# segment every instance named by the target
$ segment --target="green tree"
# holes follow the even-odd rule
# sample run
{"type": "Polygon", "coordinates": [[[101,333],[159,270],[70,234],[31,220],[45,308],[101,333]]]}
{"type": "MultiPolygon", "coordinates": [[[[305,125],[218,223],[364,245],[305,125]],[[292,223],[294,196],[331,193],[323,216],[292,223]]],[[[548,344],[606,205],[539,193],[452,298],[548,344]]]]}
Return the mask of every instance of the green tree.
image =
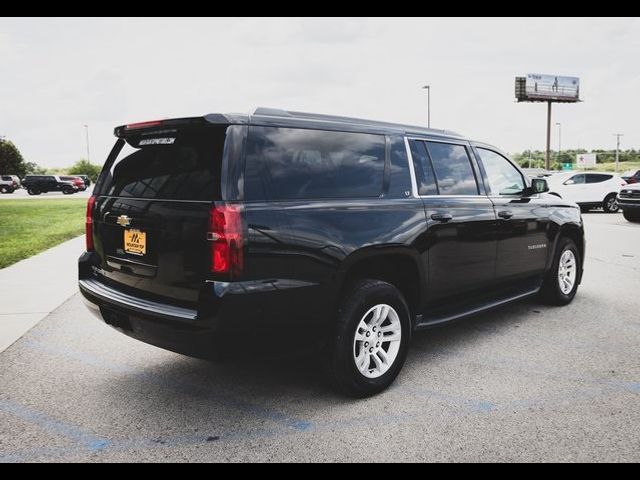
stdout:
{"type": "Polygon", "coordinates": [[[35,163],[33,162],[26,162],[25,165],[25,173],[28,175],[43,175],[47,173],[47,169],[43,167],[41,167],[35,163]]]}
{"type": "Polygon", "coordinates": [[[0,140],[0,173],[7,175],[16,175],[22,178],[26,173],[26,165],[20,152],[13,142],[4,140],[0,140]]]}
{"type": "Polygon", "coordinates": [[[101,166],[96,165],[91,163],[85,159],[81,159],[68,169],[68,174],[73,175],[87,175],[94,184],[101,170],[101,166]]]}

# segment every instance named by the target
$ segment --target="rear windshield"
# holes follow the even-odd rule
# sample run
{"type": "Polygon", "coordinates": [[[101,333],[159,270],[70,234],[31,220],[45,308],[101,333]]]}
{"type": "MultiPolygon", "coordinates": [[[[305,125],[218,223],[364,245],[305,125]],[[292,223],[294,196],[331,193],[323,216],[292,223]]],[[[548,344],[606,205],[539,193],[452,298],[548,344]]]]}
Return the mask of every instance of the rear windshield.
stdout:
{"type": "Polygon", "coordinates": [[[173,130],[149,134],[144,134],[128,138],[110,168],[101,191],[101,195],[148,199],[209,201],[219,199],[220,195],[220,174],[226,127],[206,127],[179,131],[173,130]]]}

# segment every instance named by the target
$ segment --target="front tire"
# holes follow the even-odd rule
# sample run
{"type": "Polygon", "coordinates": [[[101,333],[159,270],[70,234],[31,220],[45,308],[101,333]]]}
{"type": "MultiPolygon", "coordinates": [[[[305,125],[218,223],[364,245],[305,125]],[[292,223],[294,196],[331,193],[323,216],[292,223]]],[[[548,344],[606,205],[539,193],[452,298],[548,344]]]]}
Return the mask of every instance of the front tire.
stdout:
{"type": "Polygon", "coordinates": [[[606,197],[603,203],[603,209],[605,213],[618,213],[620,209],[617,198],[617,194],[611,194],[606,197]]]}
{"type": "Polygon", "coordinates": [[[562,237],[559,241],[556,251],[551,269],[544,280],[540,295],[541,300],[545,303],[552,305],[562,306],[570,304],[576,296],[580,280],[580,272],[581,258],[577,247],[574,241],[566,237],[562,237]]]}
{"type": "Polygon", "coordinates": [[[2,186],[1,188],[0,186],[0,193],[3,194],[13,193],[13,190],[11,190],[7,187],[6,186],[2,186]]]}
{"type": "Polygon", "coordinates": [[[402,368],[406,359],[411,337],[411,324],[408,306],[399,290],[391,284],[377,280],[361,280],[354,283],[348,290],[339,308],[336,326],[333,334],[324,353],[324,370],[329,380],[335,388],[347,395],[358,398],[365,398],[382,392],[392,384],[402,368]]]}
{"type": "Polygon", "coordinates": [[[40,195],[41,192],[38,190],[34,188],[28,188],[27,190],[28,194],[33,196],[38,195],[40,195]]]}
{"type": "Polygon", "coordinates": [[[635,223],[640,223],[640,211],[634,211],[624,210],[623,213],[625,219],[630,222],[635,223]]]}

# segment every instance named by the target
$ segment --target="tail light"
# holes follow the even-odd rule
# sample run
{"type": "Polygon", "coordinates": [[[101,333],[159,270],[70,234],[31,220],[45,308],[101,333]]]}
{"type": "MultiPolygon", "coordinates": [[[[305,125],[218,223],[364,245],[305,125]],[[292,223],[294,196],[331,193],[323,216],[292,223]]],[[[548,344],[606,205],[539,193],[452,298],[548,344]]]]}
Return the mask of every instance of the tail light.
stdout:
{"type": "Polygon", "coordinates": [[[207,238],[211,243],[211,272],[219,274],[229,274],[231,278],[238,277],[241,273],[243,268],[244,254],[244,229],[242,215],[242,207],[238,205],[224,204],[213,205],[210,211],[209,230],[207,238]]]}
{"type": "Polygon", "coordinates": [[[86,249],[89,253],[94,250],[93,235],[92,227],[93,223],[93,214],[96,197],[92,195],[87,202],[86,219],[85,223],[86,239],[86,249]]]}

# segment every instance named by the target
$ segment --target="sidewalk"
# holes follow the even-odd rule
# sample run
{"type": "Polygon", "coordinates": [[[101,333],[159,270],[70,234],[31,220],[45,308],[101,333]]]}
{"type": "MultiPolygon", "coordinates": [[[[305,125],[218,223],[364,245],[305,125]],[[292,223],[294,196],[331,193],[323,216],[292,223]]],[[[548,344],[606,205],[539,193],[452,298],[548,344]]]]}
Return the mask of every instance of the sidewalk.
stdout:
{"type": "Polygon", "coordinates": [[[80,236],[32,257],[0,270],[0,352],[2,352],[75,293],[77,289],[77,260],[84,249],[84,236],[80,236]]]}

